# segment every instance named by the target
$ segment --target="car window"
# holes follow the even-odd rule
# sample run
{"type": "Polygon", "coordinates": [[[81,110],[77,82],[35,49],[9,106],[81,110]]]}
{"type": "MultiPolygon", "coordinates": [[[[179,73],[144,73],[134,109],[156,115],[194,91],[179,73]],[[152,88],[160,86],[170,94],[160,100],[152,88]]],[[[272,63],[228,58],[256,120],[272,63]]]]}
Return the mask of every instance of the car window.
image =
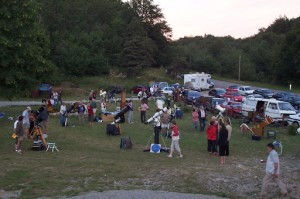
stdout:
{"type": "Polygon", "coordinates": [[[282,110],[286,110],[291,111],[289,110],[294,110],[294,109],[291,105],[290,103],[283,102],[279,102],[281,103],[278,103],[279,109],[282,110]]]}
{"type": "Polygon", "coordinates": [[[273,110],[277,110],[278,108],[277,109],[277,104],[275,103],[269,103],[268,108],[273,110]]]}

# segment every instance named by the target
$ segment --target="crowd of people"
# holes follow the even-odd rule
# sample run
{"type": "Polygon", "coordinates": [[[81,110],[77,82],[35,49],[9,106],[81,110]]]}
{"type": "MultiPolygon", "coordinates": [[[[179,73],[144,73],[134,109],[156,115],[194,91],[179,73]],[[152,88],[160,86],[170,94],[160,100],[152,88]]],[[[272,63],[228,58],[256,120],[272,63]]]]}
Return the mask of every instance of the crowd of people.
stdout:
{"type": "MultiPolygon", "coordinates": [[[[199,108],[191,107],[193,108],[191,116],[192,123],[192,127],[197,133],[199,125],[199,132],[206,132],[207,144],[207,150],[210,155],[218,156],[220,161],[220,165],[224,165],[226,162],[226,157],[229,156],[229,144],[231,139],[232,131],[231,122],[227,118],[212,116],[208,122],[208,116],[203,106],[199,108]]],[[[154,139],[155,144],[159,144],[160,135],[163,135],[172,139],[170,148],[170,152],[167,157],[172,158],[176,152],[181,159],[183,157],[179,142],[181,136],[178,124],[174,119],[181,119],[182,115],[177,117],[176,114],[177,108],[172,110],[169,98],[166,98],[165,102],[166,108],[160,108],[157,106],[157,110],[153,117],[154,139]]],[[[48,102],[47,101],[36,111],[32,111],[30,107],[27,107],[17,119],[14,124],[14,131],[16,135],[15,147],[15,151],[20,154],[22,153],[21,146],[23,139],[32,135],[33,127],[38,124],[43,128],[43,132],[47,134],[47,125],[49,112],[47,108],[48,102]]],[[[59,113],[60,115],[59,120],[62,127],[66,126],[66,118],[69,112],[76,111],[78,114],[78,124],[84,124],[86,120],[85,117],[87,116],[89,125],[93,126],[95,121],[101,121],[101,113],[107,111],[107,101],[105,96],[101,90],[99,95],[100,101],[100,112],[98,117],[97,112],[96,92],[91,92],[89,96],[89,101],[85,104],[81,101],[73,104],[68,108],[64,102],[61,102],[59,113]]],[[[278,184],[284,196],[288,195],[285,185],[279,180],[279,172],[280,170],[278,154],[276,152],[272,143],[269,143],[267,147],[269,154],[266,164],[266,175],[263,180],[263,184],[261,192],[262,197],[266,195],[266,186],[272,181],[278,184]]],[[[147,111],[149,110],[148,99],[147,95],[143,93],[139,93],[139,105],[138,109],[140,113],[140,120],[142,124],[147,123],[147,111]]],[[[135,109],[132,100],[128,100],[126,105],[130,108],[127,112],[127,120],[128,124],[134,124],[133,114],[135,109]]],[[[58,104],[58,99],[54,94],[53,98],[54,104],[58,104]]]]}

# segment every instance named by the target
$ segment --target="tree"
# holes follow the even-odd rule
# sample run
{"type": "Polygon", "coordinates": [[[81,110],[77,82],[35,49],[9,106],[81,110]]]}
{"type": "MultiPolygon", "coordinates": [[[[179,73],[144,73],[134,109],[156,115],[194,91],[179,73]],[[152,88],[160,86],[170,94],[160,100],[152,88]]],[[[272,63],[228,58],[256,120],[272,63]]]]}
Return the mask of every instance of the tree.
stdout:
{"type": "Polygon", "coordinates": [[[154,41],[157,47],[157,51],[153,53],[155,53],[153,58],[156,60],[156,66],[166,65],[169,61],[168,54],[170,42],[172,34],[172,29],[168,26],[163,14],[159,6],[154,4],[153,0],[131,0],[129,3],[137,17],[143,22],[147,33],[147,37],[148,37],[154,41]]]}
{"type": "Polygon", "coordinates": [[[39,13],[40,9],[36,1],[28,0],[18,1],[14,0],[10,1],[5,1],[1,0],[0,17],[0,55],[1,59],[0,68],[1,69],[0,78],[1,83],[0,92],[4,95],[9,98],[20,96],[29,95],[29,91],[33,91],[36,85],[42,82],[51,82],[51,81],[55,75],[56,69],[51,63],[48,58],[49,54],[49,39],[39,21],[39,13]]]}

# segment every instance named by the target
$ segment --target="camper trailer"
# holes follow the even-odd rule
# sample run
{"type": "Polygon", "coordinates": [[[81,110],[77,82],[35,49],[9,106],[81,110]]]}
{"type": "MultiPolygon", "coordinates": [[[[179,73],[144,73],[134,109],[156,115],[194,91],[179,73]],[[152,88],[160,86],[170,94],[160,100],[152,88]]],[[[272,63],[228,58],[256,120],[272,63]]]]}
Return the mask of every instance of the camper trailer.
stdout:
{"type": "Polygon", "coordinates": [[[295,110],[294,109],[291,105],[290,103],[276,100],[277,99],[261,99],[249,98],[243,103],[242,108],[242,114],[247,117],[250,116],[247,114],[254,113],[258,116],[264,117],[268,116],[272,118],[274,122],[275,121],[281,121],[283,120],[290,115],[296,114],[295,110]]]}
{"type": "Polygon", "coordinates": [[[211,75],[203,72],[202,73],[186,74],[184,76],[184,83],[185,87],[186,87],[190,89],[202,91],[200,90],[207,90],[211,88],[212,86],[212,84],[210,84],[211,80],[211,75]]]}

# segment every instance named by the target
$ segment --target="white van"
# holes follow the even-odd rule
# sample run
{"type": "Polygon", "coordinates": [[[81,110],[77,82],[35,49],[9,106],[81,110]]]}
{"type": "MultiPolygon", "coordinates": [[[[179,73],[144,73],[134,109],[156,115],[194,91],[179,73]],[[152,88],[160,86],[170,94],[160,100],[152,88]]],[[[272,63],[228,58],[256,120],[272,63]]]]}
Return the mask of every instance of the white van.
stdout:
{"type": "Polygon", "coordinates": [[[260,115],[264,117],[268,116],[272,118],[275,121],[282,121],[282,119],[288,117],[289,115],[293,115],[297,113],[290,103],[276,100],[277,99],[257,99],[249,98],[243,103],[242,108],[242,114],[247,117],[248,117],[249,112],[255,112],[255,114],[260,115]]]}

